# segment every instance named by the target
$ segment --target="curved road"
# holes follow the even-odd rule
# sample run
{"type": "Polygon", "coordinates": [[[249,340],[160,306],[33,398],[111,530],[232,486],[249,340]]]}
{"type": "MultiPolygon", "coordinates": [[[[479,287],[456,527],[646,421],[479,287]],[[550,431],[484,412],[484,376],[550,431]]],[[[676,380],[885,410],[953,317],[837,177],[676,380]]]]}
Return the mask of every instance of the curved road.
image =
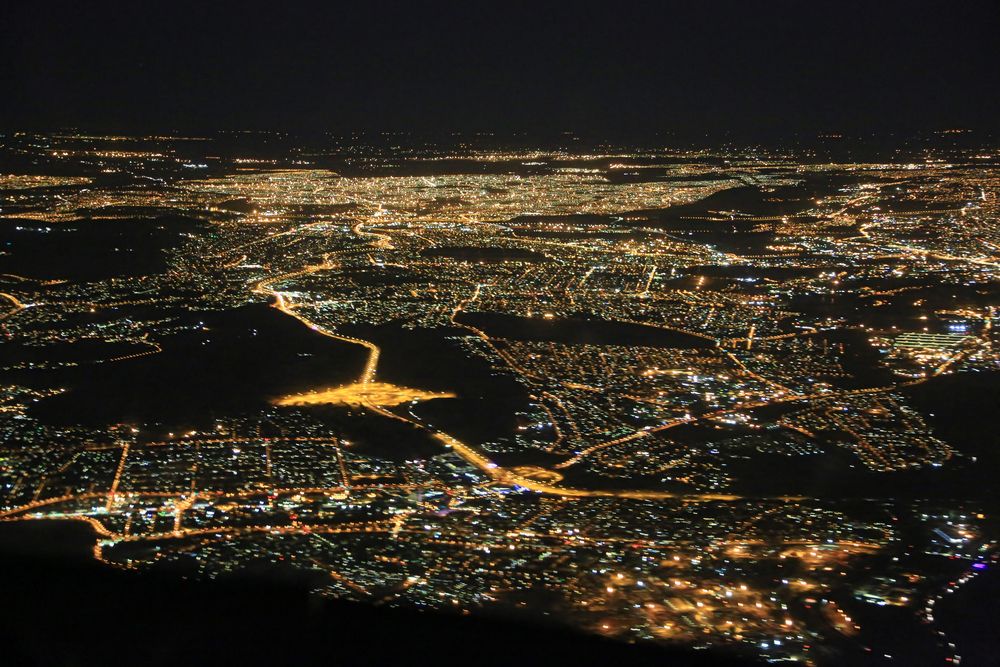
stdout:
{"type": "MultiPolygon", "coordinates": [[[[492,461],[471,446],[446,433],[429,427],[421,422],[397,414],[381,406],[368,402],[363,402],[364,407],[380,415],[405,422],[428,433],[436,440],[459,455],[463,460],[484,472],[495,481],[506,484],[516,485],[536,492],[566,497],[615,497],[639,499],[677,499],[699,501],[729,501],[740,500],[741,496],[729,494],[687,494],[647,490],[605,490],[583,489],[541,482],[518,475],[492,461]]],[[[285,293],[271,289],[269,285],[282,280],[335,267],[326,258],[323,263],[306,267],[299,271],[261,280],[253,289],[255,293],[275,297],[274,307],[283,313],[293,317],[320,334],[339,340],[363,346],[369,350],[368,360],[358,380],[361,384],[373,382],[376,372],[381,349],[374,342],[338,334],[316,323],[297,312],[294,305],[285,293]]],[[[481,286],[477,286],[474,295],[456,306],[453,317],[469,302],[475,299],[481,286]]],[[[384,248],[390,242],[387,236],[379,234],[375,246],[384,248]]],[[[377,236],[370,232],[363,232],[359,223],[353,229],[354,233],[377,236]]]]}

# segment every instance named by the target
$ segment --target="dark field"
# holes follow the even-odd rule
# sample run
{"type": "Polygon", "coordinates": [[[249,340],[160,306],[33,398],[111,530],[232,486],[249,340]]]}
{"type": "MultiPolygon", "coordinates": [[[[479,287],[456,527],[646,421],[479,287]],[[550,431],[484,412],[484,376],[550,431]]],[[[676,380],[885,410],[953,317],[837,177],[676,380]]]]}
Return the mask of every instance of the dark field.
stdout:
{"type": "Polygon", "coordinates": [[[37,521],[0,525],[0,584],[4,592],[4,604],[0,606],[0,639],[4,646],[4,664],[31,667],[127,666],[172,667],[179,665],[243,665],[250,667],[329,665],[333,655],[341,665],[466,665],[472,656],[481,665],[588,663],[595,661],[625,665],[667,664],[722,667],[757,664],[721,655],[708,656],[688,650],[623,644],[577,633],[554,624],[527,625],[487,616],[466,616],[400,610],[318,598],[308,593],[309,574],[273,566],[216,582],[181,581],[174,572],[129,573],[111,570],[86,559],[94,536],[87,525],[65,521],[37,521]],[[120,627],[111,643],[104,641],[110,623],[120,627]]]}
{"type": "Polygon", "coordinates": [[[610,345],[633,345],[655,347],[700,348],[714,347],[711,341],[679,332],[645,325],[616,322],[601,319],[563,318],[548,319],[523,317],[493,312],[461,312],[456,320],[483,330],[492,337],[526,341],[548,341],[573,344],[610,345]]]}
{"type": "Polygon", "coordinates": [[[26,384],[55,382],[70,389],[65,393],[36,404],[32,414],[45,423],[99,425],[119,423],[159,423],[170,430],[207,425],[215,419],[266,407],[272,398],[321,386],[336,385],[354,379],[365,361],[362,348],[318,335],[300,323],[260,304],[225,312],[191,313],[186,320],[191,326],[203,321],[205,328],[179,334],[162,341],[164,352],[133,360],[48,372],[44,371],[19,373],[16,377],[26,384]]]}
{"type": "Polygon", "coordinates": [[[83,219],[62,223],[44,223],[33,220],[0,219],[0,273],[11,273],[33,278],[91,281],[118,276],[137,276],[163,272],[167,268],[165,251],[180,244],[184,238],[180,234],[196,232],[200,225],[197,221],[175,215],[156,218],[137,218],[126,220],[83,219]]]}
{"type": "Polygon", "coordinates": [[[517,426],[516,413],[525,410],[530,400],[523,387],[508,376],[497,374],[486,361],[466,354],[453,337],[466,334],[465,330],[407,330],[388,325],[380,327],[349,327],[351,334],[372,340],[382,346],[377,379],[395,384],[427,390],[456,393],[458,398],[434,400],[417,404],[412,410],[430,425],[453,435],[461,440],[476,444],[511,435],[517,426]]]}

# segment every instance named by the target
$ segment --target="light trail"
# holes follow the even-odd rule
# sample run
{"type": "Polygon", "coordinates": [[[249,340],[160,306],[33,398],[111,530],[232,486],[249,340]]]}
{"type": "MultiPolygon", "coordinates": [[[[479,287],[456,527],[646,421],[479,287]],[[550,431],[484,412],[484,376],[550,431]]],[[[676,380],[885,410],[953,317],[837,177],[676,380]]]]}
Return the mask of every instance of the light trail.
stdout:
{"type": "Polygon", "coordinates": [[[4,320],[29,307],[14,296],[8,293],[0,292],[0,297],[3,297],[10,301],[13,305],[13,309],[8,311],[0,316],[0,321],[4,320]]]}
{"type": "Polygon", "coordinates": [[[370,352],[367,359],[357,383],[368,384],[374,380],[380,354],[380,348],[373,342],[336,333],[318,324],[296,311],[296,307],[286,293],[271,289],[271,284],[292,278],[321,271],[331,270],[337,266],[329,261],[328,255],[320,264],[308,266],[300,270],[261,280],[251,289],[255,293],[275,298],[274,307],[283,313],[296,319],[318,333],[331,338],[365,347],[370,352]]]}
{"type": "Polygon", "coordinates": [[[643,289],[639,291],[639,295],[649,295],[651,285],[657,271],[657,267],[654,265],[649,273],[643,289]]]}
{"type": "Polygon", "coordinates": [[[106,511],[110,512],[116,499],[117,491],[126,463],[130,448],[130,444],[127,442],[123,444],[120,459],[113,479],[107,495],[106,511]]]}

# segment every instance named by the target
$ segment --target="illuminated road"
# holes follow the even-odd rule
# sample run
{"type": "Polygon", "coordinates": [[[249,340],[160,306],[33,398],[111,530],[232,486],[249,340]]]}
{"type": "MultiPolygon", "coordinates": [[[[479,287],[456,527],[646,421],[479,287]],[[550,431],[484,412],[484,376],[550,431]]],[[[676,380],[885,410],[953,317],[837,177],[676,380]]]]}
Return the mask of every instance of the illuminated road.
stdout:
{"type": "MultiPolygon", "coordinates": [[[[553,468],[559,469],[563,469],[578,463],[592,453],[609,447],[642,438],[647,437],[652,434],[684,424],[689,423],[696,419],[692,417],[686,417],[673,420],[657,426],[639,430],[628,435],[611,440],[599,443],[582,450],[573,457],[553,466],[553,468]]],[[[704,415],[701,417],[707,417],[711,415],[704,415]]],[[[726,411],[718,411],[721,413],[726,411]]]]}
{"type": "Polygon", "coordinates": [[[396,414],[378,406],[368,404],[366,407],[381,415],[411,424],[428,432],[432,437],[457,454],[467,462],[484,472],[497,482],[510,485],[516,485],[535,492],[564,497],[616,497],[638,499],[680,499],[692,501],[734,501],[742,497],[730,494],[687,494],[647,490],[618,490],[582,489],[541,482],[515,473],[508,469],[502,468],[467,444],[444,432],[432,429],[419,422],[396,414]]]}
{"type": "Polygon", "coordinates": [[[10,301],[13,305],[13,309],[6,312],[7,313],[0,314],[0,321],[4,320],[29,307],[23,303],[11,294],[0,292],[0,297],[3,297],[10,301]]]}
{"type": "Polygon", "coordinates": [[[256,293],[275,298],[274,308],[298,320],[313,330],[325,336],[346,342],[363,346],[369,351],[368,359],[357,382],[367,384],[374,380],[380,354],[380,348],[372,342],[336,333],[319,325],[296,311],[296,307],[286,293],[271,289],[271,284],[292,278],[320,271],[330,270],[337,267],[326,258],[322,263],[305,267],[301,270],[265,279],[257,283],[252,291],[256,293]]]}
{"type": "MultiPolygon", "coordinates": [[[[498,483],[516,485],[536,492],[565,497],[613,497],[655,499],[679,499],[713,501],[732,501],[740,498],[731,494],[688,494],[649,490],[581,489],[532,478],[501,467],[472,446],[415,419],[397,414],[370,396],[379,396],[373,392],[369,397],[361,392],[360,404],[376,414],[403,422],[422,430],[498,483]]],[[[771,404],[831,397],[836,394],[875,393],[893,389],[885,387],[805,395],[753,372],[728,350],[722,348],[721,352],[745,374],[771,387],[775,393],[767,401],[742,404],[694,417],[685,417],[642,429],[616,439],[595,444],[553,467],[559,469],[570,467],[595,452],[701,419],[710,419],[735,409],[746,409],[771,404]]],[[[253,292],[274,298],[274,307],[324,336],[365,347],[369,356],[356,383],[364,385],[373,383],[376,376],[381,350],[374,342],[340,334],[315,322],[300,312],[300,304],[293,303],[290,294],[271,288],[279,281],[335,268],[327,255],[323,262],[289,273],[264,279],[254,285],[253,292]]],[[[478,300],[483,289],[490,285],[475,284],[472,294],[454,306],[450,316],[451,323],[467,330],[481,339],[516,372],[528,378],[537,376],[494,345],[488,334],[473,326],[460,322],[457,318],[464,309],[478,300]]],[[[372,249],[393,249],[392,238],[384,229],[377,232],[364,230],[362,221],[352,227],[353,234],[370,238],[372,249]]],[[[730,346],[744,343],[748,349],[755,340],[768,340],[756,337],[756,327],[752,325],[746,338],[727,341],[730,346]]],[[[663,328],[718,342],[705,334],[659,325],[663,328]]],[[[653,268],[648,275],[645,285],[647,291],[655,272],[653,268]]],[[[954,363],[954,359],[937,370],[937,375],[954,363]]],[[[785,334],[774,338],[792,337],[800,334],[785,334]]],[[[582,386],[576,388],[599,390],[582,386]]]]}
{"type": "MultiPolygon", "coordinates": [[[[377,414],[407,423],[429,433],[432,437],[457,454],[464,460],[485,473],[497,482],[514,485],[536,492],[565,497],[615,497],[641,499],[679,499],[701,501],[737,501],[741,496],[727,494],[682,494],[663,491],[641,490],[615,490],[581,489],[545,483],[519,475],[501,467],[465,443],[448,434],[431,428],[420,422],[397,414],[379,405],[364,401],[362,405],[377,414]]],[[[262,280],[255,285],[253,292],[275,298],[274,307],[283,313],[295,318],[316,332],[331,338],[364,346],[369,350],[369,357],[359,378],[358,383],[371,383],[375,377],[381,349],[374,342],[338,334],[314,322],[301,314],[285,293],[270,288],[271,284],[294,277],[333,268],[329,260],[319,264],[306,267],[298,271],[262,280]]],[[[457,304],[451,315],[452,321],[463,308],[478,298],[483,285],[476,285],[471,296],[457,304]]],[[[354,232],[380,237],[376,244],[390,243],[386,235],[362,232],[359,223],[354,228],[354,232]]],[[[472,331],[490,343],[485,333],[467,325],[459,325],[472,331]]],[[[631,437],[641,437],[647,433],[642,432],[631,437]]]]}
{"type": "Polygon", "coordinates": [[[364,222],[358,221],[352,228],[352,232],[360,236],[365,236],[372,237],[376,239],[373,246],[380,249],[393,249],[391,242],[391,238],[389,235],[375,232],[363,231],[364,222]]]}

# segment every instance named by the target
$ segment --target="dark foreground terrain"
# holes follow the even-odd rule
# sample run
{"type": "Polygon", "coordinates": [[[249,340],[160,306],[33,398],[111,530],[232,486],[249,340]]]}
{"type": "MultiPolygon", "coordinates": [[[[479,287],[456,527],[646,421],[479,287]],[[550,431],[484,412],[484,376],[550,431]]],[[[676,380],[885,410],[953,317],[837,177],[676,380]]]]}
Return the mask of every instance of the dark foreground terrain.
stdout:
{"type": "Polygon", "coordinates": [[[314,597],[294,578],[241,578],[218,582],[177,581],[176,575],[117,571],[87,559],[90,528],[77,522],[43,522],[0,524],[0,587],[4,598],[0,610],[0,641],[4,645],[3,665],[42,667],[218,665],[444,665],[577,664],[733,666],[753,664],[718,655],[619,643],[552,627],[528,626],[492,619],[380,608],[314,597]]]}

